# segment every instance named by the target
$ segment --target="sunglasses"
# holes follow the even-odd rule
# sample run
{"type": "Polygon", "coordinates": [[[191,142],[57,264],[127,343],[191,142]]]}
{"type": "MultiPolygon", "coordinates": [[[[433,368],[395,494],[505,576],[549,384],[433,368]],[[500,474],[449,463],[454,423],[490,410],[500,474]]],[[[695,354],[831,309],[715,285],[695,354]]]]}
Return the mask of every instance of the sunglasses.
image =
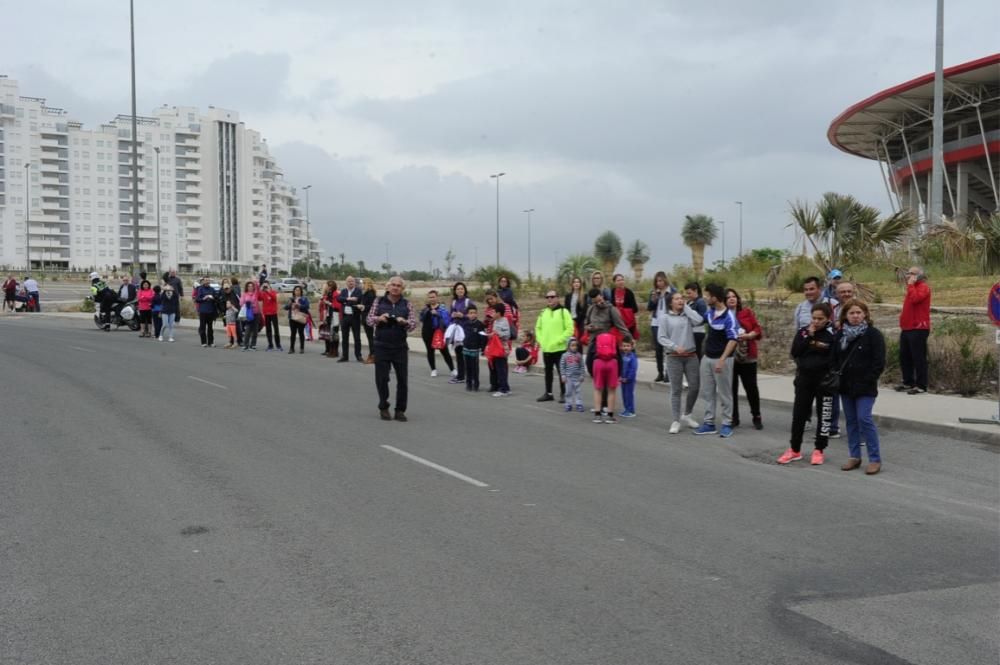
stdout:
{"type": "Polygon", "coordinates": [[[556,295],[547,295],[546,298],[549,299],[553,299],[559,297],[556,295]]]}

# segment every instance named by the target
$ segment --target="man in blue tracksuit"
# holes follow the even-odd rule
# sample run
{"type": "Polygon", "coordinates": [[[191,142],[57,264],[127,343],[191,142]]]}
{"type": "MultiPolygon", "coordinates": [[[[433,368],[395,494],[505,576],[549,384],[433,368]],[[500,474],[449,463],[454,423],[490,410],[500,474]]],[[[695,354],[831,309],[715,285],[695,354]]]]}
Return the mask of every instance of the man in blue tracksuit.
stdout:
{"type": "Polygon", "coordinates": [[[624,418],[635,417],[635,387],[638,370],[638,360],[634,351],[634,344],[630,341],[622,341],[621,346],[621,365],[620,380],[623,409],[620,415],[624,418]]]}

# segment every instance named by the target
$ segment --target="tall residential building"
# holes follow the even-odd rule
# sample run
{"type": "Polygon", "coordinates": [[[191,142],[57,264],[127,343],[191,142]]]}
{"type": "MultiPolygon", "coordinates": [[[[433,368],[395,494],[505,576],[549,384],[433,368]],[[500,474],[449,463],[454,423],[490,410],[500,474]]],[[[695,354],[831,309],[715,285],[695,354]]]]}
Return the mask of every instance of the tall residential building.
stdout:
{"type": "MultiPolygon", "coordinates": [[[[318,241],[311,237],[296,188],[287,183],[259,133],[244,126],[237,112],[210,107],[204,114],[196,108],[163,106],[148,117],[137,117],[139,244],[139,262],[145,266],[177,267],[183,271],[213,271],[245,270],[266,262],[272,270],[288,270],[296,261],[322,256],[318,241]]],[[[21,96],[17,82],[0,76],[0,265],[23,268],[29,255],[31,268],[106,269],[134,264],[133,186],[131,115],[121,115],[91,131],[71,119],[66,111],[48,106],[45,99],[21,96]]]]}

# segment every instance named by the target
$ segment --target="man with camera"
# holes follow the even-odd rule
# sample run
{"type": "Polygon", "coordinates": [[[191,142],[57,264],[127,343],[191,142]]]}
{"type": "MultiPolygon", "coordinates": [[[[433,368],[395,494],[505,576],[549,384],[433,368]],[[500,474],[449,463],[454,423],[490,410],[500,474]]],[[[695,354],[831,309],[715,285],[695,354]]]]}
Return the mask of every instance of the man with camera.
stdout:
{"type": "Polygon", "coordinates": [[[377,299],[367,315],[367,323],[374,328],[373,352],[375,360],[375,379],[379,400],[379,409],[381,420],[391,420],[389,409],[389,391],[390,369],[394,370],[397,379],[395,413],[395,420],[405,422],[408,391],[408,355],[407,334],[415,329],[417,324],[413,306],[403,297],[404,281],[399,275],[390,278],[385,295],[377,299]]]}

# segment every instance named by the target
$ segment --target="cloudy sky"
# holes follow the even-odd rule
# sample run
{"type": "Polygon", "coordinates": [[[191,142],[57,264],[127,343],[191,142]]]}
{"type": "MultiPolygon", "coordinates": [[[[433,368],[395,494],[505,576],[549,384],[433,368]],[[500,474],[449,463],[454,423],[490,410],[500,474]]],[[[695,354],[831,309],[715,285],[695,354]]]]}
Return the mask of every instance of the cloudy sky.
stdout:
{"type": "MultiPolygon", "coordinates": [[[[713,0],[460,1],[220,0],[136,1],[138,97],[140,115],[161,104],[235,108],[249,126],[263,132],[292,182],[312,185],[313,228],[328,254],[377,265],[386,257],[397,267],[439,266],[450,246],[466,269],[495,260],[496,189],[490,173],[507,172],[501,181],[501,262],[526,272],[528,257],[527,208],[532,208],[532,269],[547,272],[568,253],[588,251],[599,232],[612,228],[627,242],[639,238],[651,245],[654,270],[691,260],[678,235],[685,214],[704,213],[727,222],[726,252],[731,257],[738,248],[738,199],[744,202],[744,247],[791,247],[787,202],[839,190],[886,209],[888,203],[876,164],[834,150],[824,136],[831,120],[855,101],[934,69],[934,0],[844,0],[837,2],[713,0]]],[[[124,0],[37,0],[3,11],[4,35],[0,71],[21,82],[22,94],[43,97],[91,127],[129,110],[128,3],[124,0]]],[[[995,0],[946,2],[945,65],[954,65],[998,51],[1000,4],[995,0]]],[[[722,258],[719,240],[707,260],[722,258]]]]}

